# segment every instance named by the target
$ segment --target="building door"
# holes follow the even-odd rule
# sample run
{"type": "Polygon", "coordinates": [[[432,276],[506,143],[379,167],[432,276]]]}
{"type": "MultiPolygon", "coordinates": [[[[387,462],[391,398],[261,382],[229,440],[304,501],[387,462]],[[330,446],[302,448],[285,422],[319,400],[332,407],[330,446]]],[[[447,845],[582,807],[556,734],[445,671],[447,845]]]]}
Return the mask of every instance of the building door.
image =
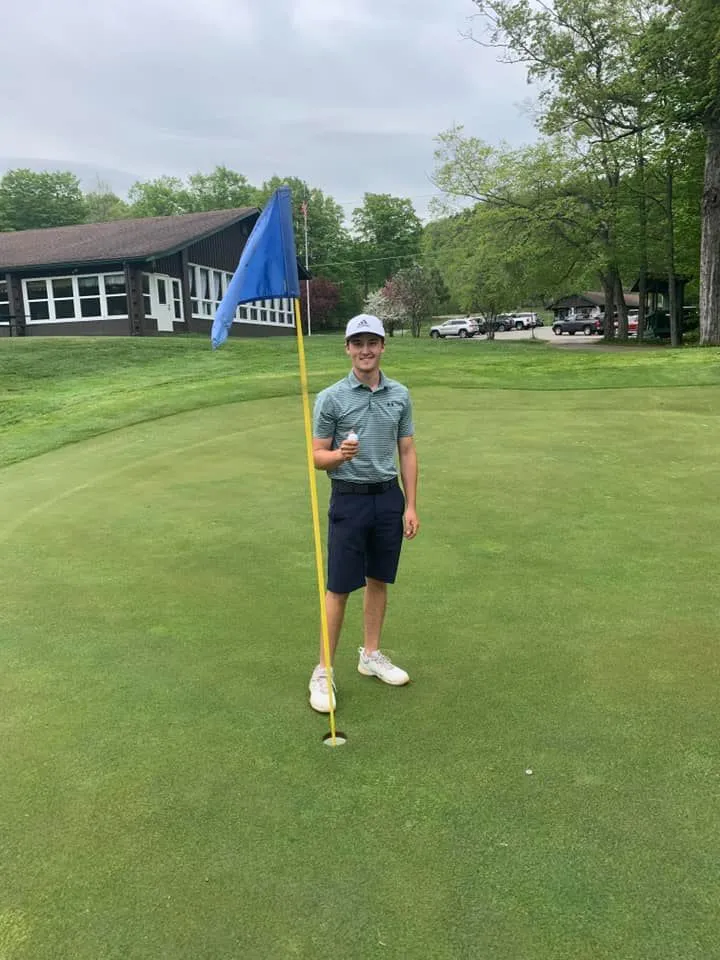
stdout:
{"type": "Polygon", "coordinates": [[[168,276],[153,274],[150,278],[150,292],[152,316],[156,319],[159,332],[174,332],[174,304],[172,292],[172,279],[168,276]]]}

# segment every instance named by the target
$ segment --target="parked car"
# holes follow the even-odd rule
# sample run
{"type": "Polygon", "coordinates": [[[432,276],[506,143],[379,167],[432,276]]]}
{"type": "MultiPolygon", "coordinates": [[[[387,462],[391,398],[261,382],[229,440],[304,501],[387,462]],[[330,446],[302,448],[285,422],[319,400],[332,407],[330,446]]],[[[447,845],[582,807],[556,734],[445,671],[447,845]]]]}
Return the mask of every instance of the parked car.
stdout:
{"type": "Polygon", "coordinates": [[[583,318],[574,317],[561,320],[556,320],[552,325],[552,330],[555,335],[559,336],[565,333],[572,335],[579,332],[585,335],[603,334],[603,322],[601,318],[583,318]]]}
{"type": "MultiPolygon", "coordinates": [[[[637,334],[638,324],[638,311],[628,311],[628,336],[634,336],[637,334]]],[[[614,325],[616,336],[619,326],[619,322],[617,312],[615,314],[614,325]]]]}
{"type": "Polygon", "coordinates": [[[525,330],[539,326],[543,326],[543,322],[536,313],[532,312],[533,313],[516,313],[511,315],[512,326],[516,330],[525,330]]]}
{"type": "Polygon", "coordinates": [[[499,314],[492,320],[482,317],[478,319],[479,332],[483,335],[487,333],[490,326],[497,332],[506,332],[513,329],[513,318],[509,315],[499,314]]]}
{"type": "Polygon", "coordinates": [[[474,318],[464,318],[460,319],[450,319],[441,324],[432,326],[430,332],[430,336],[435,339],[456,336],[461,338],[474,337],[479,331],[479,326],[477,322],[474,318]]]}

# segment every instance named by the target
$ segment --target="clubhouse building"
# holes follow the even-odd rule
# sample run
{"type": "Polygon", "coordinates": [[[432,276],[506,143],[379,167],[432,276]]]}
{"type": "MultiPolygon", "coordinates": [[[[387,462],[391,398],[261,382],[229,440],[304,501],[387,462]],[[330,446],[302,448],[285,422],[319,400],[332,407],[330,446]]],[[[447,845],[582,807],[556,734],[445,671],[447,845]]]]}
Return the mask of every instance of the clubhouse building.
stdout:
{"type": "MultiPolygon", "coordinates": [[[[63,335],[168,335],[176,333],[209,333],[215,313],[260,213],[255,207],[164,217],[119,220],[111,222],[12,232],[0,232],[0,337],[63,335]]],[[[283,298],[239,306],[231,334],[249,337],[295,335],[294,303],[283,298]]]]}

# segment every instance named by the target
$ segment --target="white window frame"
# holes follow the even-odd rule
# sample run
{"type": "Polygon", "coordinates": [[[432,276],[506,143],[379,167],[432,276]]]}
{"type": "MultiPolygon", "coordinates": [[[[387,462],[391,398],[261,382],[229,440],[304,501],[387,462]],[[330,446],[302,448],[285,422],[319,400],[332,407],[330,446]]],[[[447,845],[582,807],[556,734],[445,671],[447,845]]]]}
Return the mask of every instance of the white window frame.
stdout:
{"type": "Polygon", "coordinates": [[[123,271],[112,271],[110,272],[23,278],[22,285],[23,306],[27,325],[35,325],[51,323],[79,323],[127,319],[129,314],[110,314],[108,310],[108,297],[121,296],[128,298],[127,285],[123,271]],[[72,318],[57,317],[52,284],[53,280],[71,280],[73,294],[71,298],[57,298],[61,300],[72,300],[74,313],[72,318]],[[81,302],[88,299],[100,299],[100,315],[89,317],[81,316],[81,302]],[[125,283],[125,294],[120,294],[106,291],[105,278],[122,276],[125,283]],[[30,314],[30,302],[48,302],[48,318],[33,319],[30,314]],[[79,279],[98,278],[98,294],[80,294],[79,279]],[[31,300],[28,296],[27,284],[45,282],[46,298],[31,300]]]}
{"type": "Polygon", "coordinates": [[[174,319],[178,322],[184,322],[184,309],[182,289],[182,285],[181,281],[171,276],[171,297],[173,308],[173,313],[174,319]]]}
{"type": "MultiPolygon", "coordinates": [[[[191,284],[190,271],[192,271],[196,296],[190,296],[191,302],[192,317],[198,319],[213,318],[234,274],[193,263],[188,263],[188,283],[191,284]],[[204,280],[207,279],[209,293],[212,299],[208,299],[200,295],[204,290],[204,280]],[[218,300],[213,297],[215,284],[219,285],[218,300]],[[215,274],[219,274],[219,281],[215,278],[215,274]],[[206,270],[207,278],[203,275],[206,270]]],[[[261,326],[295,326],[295,318],[292,300],[285,298],[268,300],[247,303],[237,308],[233,322],[261,326]]]]}

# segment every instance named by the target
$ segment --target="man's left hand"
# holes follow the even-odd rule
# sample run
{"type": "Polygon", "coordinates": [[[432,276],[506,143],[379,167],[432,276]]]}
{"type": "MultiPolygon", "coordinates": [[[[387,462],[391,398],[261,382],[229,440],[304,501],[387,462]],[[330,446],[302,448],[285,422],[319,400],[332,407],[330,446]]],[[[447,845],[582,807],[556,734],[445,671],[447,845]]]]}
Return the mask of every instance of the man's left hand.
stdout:
{"type": "Polygon", "coordinates": [[[410,540],[414,538],[417,534],[419,532],[420,524],[416,511],[412,508],[408,508],[405,513],[404,522],[404,535],[406,539],[410,540]]]}

